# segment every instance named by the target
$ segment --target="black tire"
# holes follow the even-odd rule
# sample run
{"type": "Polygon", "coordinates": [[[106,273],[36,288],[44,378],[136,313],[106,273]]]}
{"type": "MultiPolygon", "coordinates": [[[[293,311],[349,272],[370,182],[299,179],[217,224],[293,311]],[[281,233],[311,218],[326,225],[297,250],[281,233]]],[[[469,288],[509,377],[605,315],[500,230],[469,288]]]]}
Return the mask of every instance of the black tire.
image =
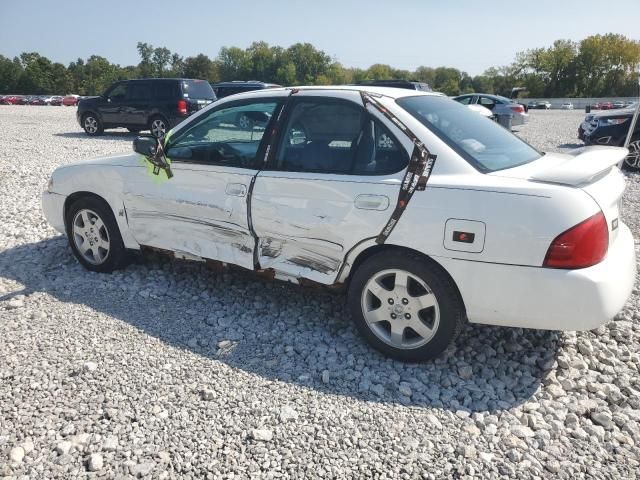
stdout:
{"type": "Polygon", "coordinates": [[[167,120],[163,117],[159,115],[155,115],[149,119],[149,129],[152,135],[157,138],[163,138],[169,130],[169,124],[167,120]]]}
{"type": "Polygon", "coordinates": [[[97,115],[91,112],[87,112],[82,117],[82,125],[87,135],[91,136],[95,136],[102,135],[104,129],[102,123],[97,115]]]}
{"type": "MultiPolygon", "coordinates": [[[[629,147],[630,154],[623,160],[622,169],[635,172],[640,171],[640,136],[636,134],[632,138],[629,147]]],[[[625,138],[622,142],[622,147],[626,138],[625,138]]]]}
{"type": "MultiPolygon", "coordinates": [[[[128,256],[117,223],[109,205],[101,199],[90,196],[78,199],[69,207],[66,213],[66,231],[70,246],[78,261],[88,270],[103,273],[110,273],[127,265],[128,256]],[[93,254],[94,261],[89,260],[80,250],[78,244],[83,245],[93,239],[97,239],[99,237],[108,239],[109,247],[103,259],[98,262],[93,254]],[[84,238],[73,231],[75,221],[84,223],[81,218],[83,212],[91,212],[101,220],[105,231],[101,227],[88,235],[94,236],[84,238]]],[[[86,228],[94,228],[97,222],[90,223],[86,228]]]]}
{"type": "MultiPolygon", "coordinates": [[[[351,280],[348,292],[348,305],[358,330],[373,347],[384,354],[400,361],[419,362],[430,360],[438,356],[452,343],[459,333],[466,318],[466,314],[463,302],[455,286],[449,276],[436,264],[430,260],[409,252],[396,250],[382,252],[375,254],[358,267],[351,280]],[[431,315],[439,315],[437,324],[433,316],[432,335],[426,344],[418,345],[414,348],[397,348],[384,341],[372,329],[382,330],[386,320],[375,324],[381,327],[371,327],[365,319],[364,307],[365,298],[365,289],[369,281],[388,270],[402,270],[424,282],[437,301],[435,307],[413,313],[423,323],[422,312],[439,312],[431,315]]],[[[416,333],[409,327],[402,327],[402,339],[416,333]]],[[[380,299],[380,308],[384,309],[384,315],[393,308],[380,299]]],[[[408,309],[417,297],[409,294],[410,298],[408,309]]],[[[407,317],[407,313],[399,312],[397,317],[407,317]]],[[[385,299],[391,304],[391,299],[385,299]]],[[[423,288],[417,284],[417,288],[423,288]]],[[[389,329],[391,324],[389,319],[389,329]]]]}

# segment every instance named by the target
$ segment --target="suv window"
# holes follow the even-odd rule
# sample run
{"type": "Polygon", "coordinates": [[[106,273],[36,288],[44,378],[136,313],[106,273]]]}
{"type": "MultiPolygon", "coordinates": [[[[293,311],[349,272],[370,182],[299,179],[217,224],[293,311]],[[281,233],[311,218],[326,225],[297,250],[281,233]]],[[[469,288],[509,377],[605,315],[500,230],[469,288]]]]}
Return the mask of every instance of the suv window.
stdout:
{"type": "Polygon", "coordinates": [[[277,101],[266,101],[245,103],[212,111],[179,134],[175,140],[171,142],[168,148],[167,155],[172,160],[179,160],[188,162],[239,167],[252,167],[254,163],[265,129],[277,105],[277,101]],[[240,117],[245,120],[239,122],[240,117]]]}
{"type": "Polygon", "coordinates": [[[129,85],[129,99],[134,100],[150,100],[152,97],[151,86],[149,82],[131,82],[129,85]]]}
{"type": "Polygon", "coordinates": [[[107,97],[113,101],[122,101],[126,98],[128,87],[127,89],[128,83],[120,83],[116,85],[107,93],[107,97]]]}
{"type": "Polygon", "coordinates": [[[173,100],[176,96],[176,82],[162,81],[157,81],[153,83],[154,98],[158,100],[173,100]]]}
{"type": "Polygon", "coordinates": [[[397,172],[406,166],[408,159],[403,149],[387,129],[376,121],[372,120],[361,107],[350,102],[304,99],[296,102],[288,117],[276,159],[278,169],[288,171],[329,173],[340,174],[364,174],[373,175],[397,172]]]}
{"type": "Polygon", "coordinates": [[[183,83],[183,96],[186,98],[198,99],[213,100],[215,99],[215,95],[210,85],[207,81],[201,80],[185,80],[183,83]]]}
{"type": "Polygon", "coordinates": [[[476,168],[484,172],[490,172],[510,168],[530,162],[540,158],[541,154],[532,147],[496,123],[488,121],[483,117],[456,102],[445,97],[435,96],[421,96],[417,97],[404,97],[395,102],[407,111],[476,168]]]}

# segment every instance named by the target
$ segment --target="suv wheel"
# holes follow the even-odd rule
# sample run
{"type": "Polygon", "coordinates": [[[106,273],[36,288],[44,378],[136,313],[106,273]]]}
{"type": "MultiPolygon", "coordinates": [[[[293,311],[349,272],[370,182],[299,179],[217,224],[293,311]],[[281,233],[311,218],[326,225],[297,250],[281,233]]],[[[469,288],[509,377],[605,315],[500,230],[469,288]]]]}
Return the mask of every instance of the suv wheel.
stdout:
{"type": "Polygon", "coordinates": [[[125,265],[127,254],[114,216],[109,206],[103,200],[92,197],[85,197],[79,199],[70,206],[66,214],[66,226],[67,234],[72,251],[80,263],[87,269],[94,272],[109,273],[125,265]]]}
{"type": "Polygon", "coordinates": [[[242,113],[238,115],[238,117],[236,123],[241,129],[245,130],[249,130],[253,127],[253,122],[246,114],[242,113]]]}
{"type": "Polygon", "coordinates": [[[640,137],[633,137],[629,145],[629,154],[624,158],[623,168],[627,170],[635,171],[640,170],[640,137]]]}
{"type": "Polygon", "coordinates": [[[166,120],[162,117],[156,116],[151,119],[150,124],[150,130],[152,135],[157,138],[163,138],[168,130],[168,124],[166,120]]]}
{"type": "Polygon", "coordinates": [[[402,361],[424,361],[434,358],[443,352],[457,336],[466,317],[464,306],[452,281],[433,263],[419,256],[397,251],[392,253],[384,252],[374,255],[358,268],[351,281],[348,293],[348,304],[358,329],[374,348],[389,356],[402,361]]]}
{"type": "Polygon", "coordinates": [[[90,136],[94,136],[101,135],[104,130],[102,124],[96,115],[92,113],[86,113],[82,118],[82,126],[86,133],[90,136]]]}

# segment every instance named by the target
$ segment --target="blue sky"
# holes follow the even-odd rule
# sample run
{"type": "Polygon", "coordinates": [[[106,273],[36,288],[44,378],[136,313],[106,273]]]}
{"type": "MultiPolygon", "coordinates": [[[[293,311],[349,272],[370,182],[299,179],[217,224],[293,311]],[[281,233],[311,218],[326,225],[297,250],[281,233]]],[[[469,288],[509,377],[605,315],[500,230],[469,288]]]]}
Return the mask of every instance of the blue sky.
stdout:
{"type": "Polygon", "coordinates": [[[136,43],[141,40],[186,56],[204,53],[214,58],[222,46],[246,47],[258,40],[285,47],[297,42],[310,42],[347,66],[366,67],[374,63],[386,63],[398,68],[413,69],[419,65],[455,67],[474,75],[489,67],[511,63],[517,52],[530,48],[549,45],[557,38],[581,39],[591,34],[613,32],[640,40],[640,0],[634,0],[557,0],[515,1],[493,0],[476,1],[466,0],[435,1],[423,0],[370,1],[304,0],[287,2],[243,0],[239,1],[159,0],[148,2],[113,0],[91,1],[0,0],[0,54],[12,57],[24,51],[36,51],[62,64],[97,53],[121,65],[138,64],[136,43]]]}

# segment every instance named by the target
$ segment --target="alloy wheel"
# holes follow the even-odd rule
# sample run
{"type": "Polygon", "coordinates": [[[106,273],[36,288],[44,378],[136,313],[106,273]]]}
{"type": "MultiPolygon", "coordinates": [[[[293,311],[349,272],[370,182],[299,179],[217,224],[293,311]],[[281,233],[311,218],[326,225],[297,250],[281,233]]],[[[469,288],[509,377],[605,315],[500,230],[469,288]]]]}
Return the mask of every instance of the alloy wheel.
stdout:
{"type": "Polygon", "coordinates": [[[98,122],[96,118],[92,116],[87,116],[84,121],[84,127],[87,132],[88,133],[92,134],[97,132],[98,130],[98,122]]]}
{"type": "Polygon", "coordinates": [[[80,209],[73,218],[72,230],[74,243],[78,251],[87,262],[93,265],[99,265],[105,262],[109,254],[110,248],[110,243],[109,234],[103,221],[97,213],[89,209],[80,209]]]}
{"type": "Polygon", "coordinates": [[[166,126],[163,120],[159,119],[156,119],[152,121],[151,126],[151,133],[157,138],[163,138],[166,132],[166,126]]]}
{"type": "Polygon", "coordinates": [[[378,272],[370,278],[362,291],[361,306],[364,318],[368,326],[375,336],[388,345],[400,349],[412,349],[421,347],[429,342],[437,332],[440,320],[440,311],[438,302],[433,292],[425,282],[417,276],[407,271],[399,269],[390,269],[378,272]]]}
{"type": "Polygon", "coordinates": [[[640,139],[639,139],[630,143],[628,148],[630,153],[625,157],[625,163],[630,167],[634,169],[640,169],[640,139]]]}

